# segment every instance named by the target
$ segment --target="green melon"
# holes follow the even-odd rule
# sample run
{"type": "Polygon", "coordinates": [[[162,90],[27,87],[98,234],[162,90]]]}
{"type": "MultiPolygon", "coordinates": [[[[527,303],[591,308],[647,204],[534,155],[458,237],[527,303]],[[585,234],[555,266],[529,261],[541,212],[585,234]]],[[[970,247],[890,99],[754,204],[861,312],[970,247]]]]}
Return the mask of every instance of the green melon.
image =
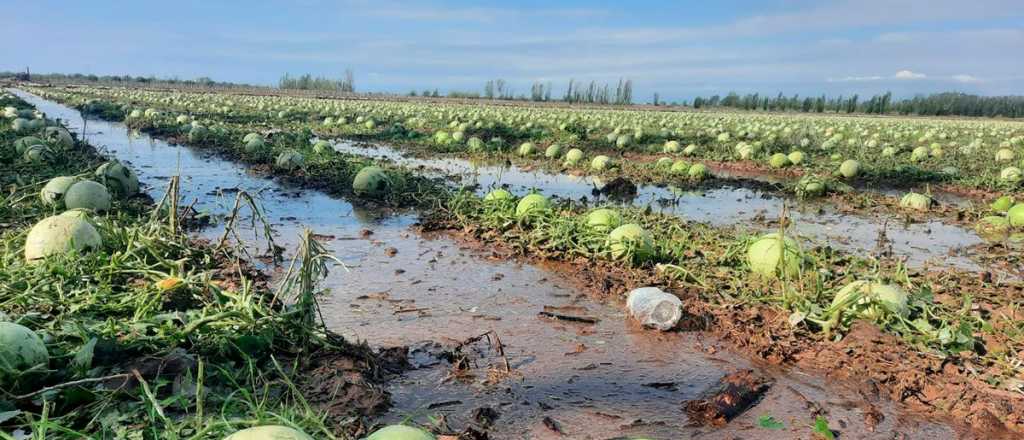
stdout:
{"type": "Polygon", "coordinates": [[[139,182],[138,178],[130,168],[116,161],[111,161],[104,164],[97,168],[94,174],[97,180],[105,185],[110,191],[114,195],[118,197],[131,197],[139,192],[139,182]]]}
{"type": "Polygon", "coordinates": [[[40,197],[44,204],[60,208],[64,208],[64,198],[68,190],[71,186],[79,181],[78,177],[68,176],[59,176],[50,180],[43,188],[40,193],[40,197]]]}
{"type": "Polygon", "coordinates": [[[518,150],[518,154],[525,157],[532,155],[536,152],[536,145],[530,142],[525,143],[521,144],[518,150]]]}
{"type": "Polygon", "coordinates": [[[471,137],[467,142],[468,149],[472,152],[478,152],[484,150],[484,142],[478,137],[471,137]]]}
{"type": "Polygon", "coordinates": [[[688,146],[683,149],[682,153],[686,156],[690,156],[696,153],[698,148],[699,147],[695,144],[689,144],[688,146]]]}
{"type": "Polygon", "coordinates": [[[774,153],[770,158],[769,163],[772,168],[782,168],[788,166],[790,163],[789,159],[787,155],[783,153],[774,153]]]}
{"type": "Polygon", "coordinates": [[[405,425],[390,425],[378,430],[369,436],[364,440],[436,440],[434,436],[428,432],[418,428],[405,425]]]}
{"type": "Polygon", "coordinates": [[[912,151],[910,160],[916,162],[926,159],[930,155],[930,150],[926,147],[918,147],[913,150],[912,151]]]}
{"type": "Polygon", "coordinates": [[[505,189],[500,188],[491,191],[483,197],[484,202],[493,202],[511,200],[515,198],[513,194],[505,189]]]}
{"type": "Polygon", "coordinates": [[[903,197],[900,202],[900,206],[904,208],[912,209],[921,211],[925,211],[929,210],[932,203],[932,199],[926,195],[913,192],[910,192],[903,197]]]}
{"type": "Polygon", "coordinates": [[[690,168],[690,164],[688,162],[681,160],[675,160],[670,167],[670,172],[674,174],[687,174],[690,168]]]}
{"type": "Polygon", "coordinates": [[[25,162],[33,164],[38,164],[50,162],[55,159],[56,155],[50,147],[43,145],[32,145],[23,153],[22,157],[25,162]]]}
{"type": "Polygon", "coordinates": [[[254,132],[250,132],[244,136],[242,140],[243,144],[249,143],[250,142],[256,139],[258,139],[262,140],[264,138],[259,134],[254,132]]]}
{"type": "Polygon", "coordinates": [[[1016,159],[1016,155],[1012,149],[1006,148],[1001,148],[996,152],[995,159],[997,162],[1012,161],[1016,159]]]}
{"type": "Polygon", "coordinates": [[[523,218],[548,211],[551,207],[550,201],[545,196],[538,194],[529,194],[521,199],[517,204],[515,214],[517,218],[523,218]]]}
{"type": "Polygon", "coordinates": [[[673,140],[672,141],[668,141],[664,144],[662,152],[669,154],[674,154],[680,152],[680,142],[673,140]]]}
{"type": "Polygon", "coordinates": [[[109,210],[111,206],[111,196],[106,186],[94,181],[88,180],[84,180],[72,184],[65,193],[64,204],[67,209],[76,209],[80,208],[99,212],[109,210]]]}
{"type": "Polygon", "coordinates": [[[387,173],[382,168],[374,166],[368,166],[361,169],[356,175],[353,180],[352,187],[356,194],[366,196],[382,196],[387,190],[390,183],[387,173]]]}
{"type": "Polygon", "coordinates": [[[1024,176],[1020,168],[1014,167],[1008,167],[1003,169],[1000,173],[1000,179],[1005,182],[1013,183],[1017,183],[1021,181],[1024,176]]]}
{"type": "Polygon", "coordinates": [[[260,151],[265,147],[265,142],[262,137],[257,136],[248,140],[244,142],[243,151],[248,154],[254,154],[260,151]]]}
{"type": "Polygon", "coordinates": [[[325,140],[317,140],[313,145],[313,151],[318,154],[324,154],[333,151],[331,143],[325,140]]]}
{"type": "Polygon", "coordinates": [[[25,136],[14,141],[13,145],[17,154],[22,155],[27,151],[29,147],[36,145],[46,145],[46,142],[40,138],[35,136],[25,136]]]}
{"type": "Polygon", "coordinates": [[[669,170],[674,162],[672,158],[666,157],[660,157],[655,163],[655,168],[662,170],[669,170]]]}
{"type": "Polygon", "coordinates": [[[697,163],[689,167],[688,173],[688,177],[693,180],[703,180],[710,175],[709,171],[706,165],[702,163],[697,163]]]}
{"type": "Polygon", "coordinates": [[[545,150],[545,157],[549,159],[557,158],[561,155],[562,147],[557,144],[552,144],[545,150]]]}
{"type": "Polygon", "coordinates": [[[1008,218],[1001,216],[987,216],[980,219],[975,226],[975,231],[984,238],[989,239],[1001,237],[1009,233],[1011,225],[1008,218]]]}
{"type": "Polygon", "coordinates": [[[313,440],[313,437],[293,428],[276,425],[266,425],[242,430],[234,433],[224,438],[224,440],[313,440]]]}
{"type": "Polygon", "coordinates": [[[993,201],[990,207],[993,212],[1005,213],[1015,204],[1014,197],[1007,195],[1005,195],[1000,197],[993,201]]]}
{"type": "Polygon", "coordinates": [[[755,273],[768,278],[775,278],[782,275],[792,278],[798,276],[802,263],[803,258],[797,242],[788,236],[783,241],[777,233],[771,233],[763,236],[750,245],[747,252],[747,261],[751,269],[755,273]]]}
{"type": "Polygon", "coordinates": [[[610,168],[611,164],[611,160],[608,156],[602,155],[598,155],[592,159],[590,168],[595,171],[602,171],[610,168]]]}
{"type": "Polygon", "coordinates": [[[304,158],[302,154],[293,150],[287,151],[280,153],[274,162],[276,167],[286,170],[294,170],[300,168],[304,165],[304,158]]]}
{"type": "Polygon", "coordinates": [[[47,349],[41,337],[30,329],[21,325],[10,322],[0,322],[0,387],[7,388],[11,385],[8,382],[14,379],[21,373],[40,366],[44,368],[48,366],[49,358],[47,349]]]}
{"type": "Polygon", "coordinates": [[[51,255],[66,253],[73,250],[81,251],[97,249],[102,245],[101,237],[93,225],[84,219],[71,216],[56,215],[46,218],[34,225],[27,235],[25,246],[25,260],[30,261],[41,259],[51,255]]]}
{"type": "Polygon", "coordinates": [[[622,221],[622,217],[616,210],[605,208],[601,208],[590,212],[587,216],[587,225],[594,230],[602,232],[608,232],[620,226],[622,221]]]}
{"type": "Polygon", "coordinates": [[[787,158],[791,164],[795,165],[799,165],[803,163],[804,157],[804,153],[800,151],[794,151],[789,153],[787,158]]]}
{"type": "Polygon", "coordinates": [[[579,149],[573,148],[568,151],[565,156],[565,164],[568,166],[574,166],[580,162],[584,157],[583,151],[579,149]]]}
{"type": "Polygon", "coordinates": [[[832,307],[839,307],[840,304],[847,303],[846,307],[850,307],[855,315],[868,319],[877,321],[887,315],[905,316],[909,314],[909,295],[899,286],[863,281],[854,281],[841,289],[836,295],[832,303],[832,307]]]}
{"type": "Polygon", "coordinates": [[[70,150],[74,145],[74,139],[70,133],[66,128],[58,126],[52,126],[44,129],[42,133],[43,138],[45,138],[49,145],[56,149],[63,150],[70,150]]]}
{"type": "Polygon", "coordinates": [[[1024,203],[1020,204],[1016,204],[1007,211],[1007,217],[1009,222],[1011,226],[1017,228],[1024,227],[1024,203]]]}
{"type": "Polygon", "coordinates": [[[654,247],[653,240],[650,233],[637,224],[626,224],[618,227],[611,231],[606,239],[613,258],[618,259],[633,257],[634,261],[641,262],[651,257],[654,252],[654,247]]]}
{"type": "Polygon", "coordinates": [[[853,159],[845,161],[840,165],[839,172],[843,177],[848,178],[852,178],[857,176],[860,172],[860,167],[861,167],[859,162],[853,159]]]}

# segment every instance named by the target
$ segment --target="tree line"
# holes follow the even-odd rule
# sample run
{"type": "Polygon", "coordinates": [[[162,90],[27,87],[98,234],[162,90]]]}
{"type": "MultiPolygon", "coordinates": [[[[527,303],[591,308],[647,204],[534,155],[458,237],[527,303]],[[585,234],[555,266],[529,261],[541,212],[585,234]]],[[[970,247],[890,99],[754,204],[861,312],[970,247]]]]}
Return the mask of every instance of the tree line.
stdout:
{"type": "Polygon", "coordinates": [[[774,97],[755,93],[741,96],[733,92],[725,96],[698,97],[693,100],[693,108],[723,107],[755,111],[792,111],[810,113],[851,113],[938,116],[1006,117],[1011,118],[1024,117],[1024,96],[982,96],[953,92],[947,92],[902,99],[894,99],[891,92],[873,96],[863,101],[859,95],[831,97],[823,95],[815,97],[801,97],[797,95],[787,97],[780,93],[774,97]]]}
{"type": "Polygon", "coordinates": [[[354,73],[347,68],[342,78],[338,79],[333,79],[321,76],[314,77],[309,73],[296,77],[292,77],[289,73],[285,73],[280,79],[278,85],[278,89],[299,90],[311,90],[334,91],[351,93],[355,93],[354,80],[354,73]]]}

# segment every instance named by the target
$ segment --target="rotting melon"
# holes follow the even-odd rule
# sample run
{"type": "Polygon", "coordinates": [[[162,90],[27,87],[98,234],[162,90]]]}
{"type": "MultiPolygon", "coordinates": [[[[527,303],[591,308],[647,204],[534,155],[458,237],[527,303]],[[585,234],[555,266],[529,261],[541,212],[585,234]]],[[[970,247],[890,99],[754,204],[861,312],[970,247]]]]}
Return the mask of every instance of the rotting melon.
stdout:
{"type": "Polygon", "coordinates": [[[41,337],[30,329],[22,325],[10,322],[0,322],[0,387],[7,388],[11,385],[7,382],[13,379],[18,374],[39,366],[46,367],[49,361],[48,351],[41,337]]]}
{"type": "Polygon", "coordinates": [[[435,436],[428,432],[419,428],[405,425],[389,425],[375,432],[364,440],[436,440],[435,436]]]}
{"type": "Polygon", "coordinates": [[[801,267],[803,258],[800,252],[798,244],[794,239],[787,237],[783,240],[778,233],[771,233],[758,238],[747,250],[747,261],[751,269],[755,273],[768,278],[775,278],[781,275],[792,277],[797,276],[801,267]]]}
{"type": "Polygon", "coordinates": [[[72,216],[57,215],[46,218],[37,223],[29,232],[26,238],[25,249],[25,260],[30,261],[41,259],[51,255],[66,253],[73,250],[82,251],[99,248],[102,244],[101,236],[92,224],[83,218],[72,216]]]}
{"type": "Polygon", "coordinates": [[[40,197],[44,204],[60,208],[64,208],[64,198],[68,190],[71,186],[79,181],[78,177],[70,176],[59,176],[51,179],[43,188],[40,193],[40,197]]]}
{"type": "Polygon", "coordinates": [[[138,178],[132,169],[116,161],[112,161],[103,164],[97,168],[94,174],[97,180],[105,185],[114,196],[124,198],[133,196],[139,192],[139,182],[138,178]]]}
{"type": "Polygon", "coordinates": [[[899,286],[865,281],[854,281],[841,289],[834,298],[832,304],[834,308],[847,302],[846,307],[850,307],[856,310],[856,315],[873,320],[879,320],[887,314],[892,314],[905,317],[909,312],[909,295],[899,286]]]}
{"type": "Polygon", "coordinates": [[[44,129],[42,133],[43,136],[52,147],[62,150],[70,150],[74,145],[74,140],[70,133],[66,128],[59,126],[52,126],[44,129]]]}
{"type": "Polygon", "coordinates": [[[293,428],[277,425],[266,425],[242,430],[234,433],[224,438],[224,440],[313,440],[313,437],[293,428]]]}
{"type": "Polygon", "coordinates": [[[353,180],[352,187],[354,192],[359,195],[368,196],[381,196],[386,192],[390,183],[387,174],[382,168],[374,166],[366,166],[357,173],[353,180]]]}
{"type": "Polygon", "coordinates": [[[80,208],[100,212],[109,210],[111,206],[111,196],[106,186],[94,181],[88,180],[82,180],[71,185],[65,193],[64,201],[66,209],[75,209],[80,208]]]}

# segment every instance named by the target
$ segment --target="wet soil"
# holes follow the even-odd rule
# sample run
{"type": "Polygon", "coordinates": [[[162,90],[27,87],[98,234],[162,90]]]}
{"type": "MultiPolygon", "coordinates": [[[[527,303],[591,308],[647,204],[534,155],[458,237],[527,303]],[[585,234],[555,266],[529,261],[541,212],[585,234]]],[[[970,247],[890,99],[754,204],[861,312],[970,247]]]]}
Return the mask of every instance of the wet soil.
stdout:
{"type": "MultiPolygon", "coordinates": [[[[347,267],[336,267],[323,285],[330,290],[321,307],[328,327],[350,338],[379,346],[404,346],[412,369],[387,385],[393,406],[381,419],[382,423],[410,419],[425,424],[441,421],[446,432],[457,432],[471,426],[489,431],[492,438],[610,438],[641,435],[653,438],[808,438],[814,417],[823,413],[845,438],[952,438],[973,436],[953,421],[921,419],[884,397],[862,392],[860,383],[807,374],[761,351],[774,351],[791,358],[784,338],[756,351],[738,340],[740,328],[758,329],[754,326],[737,327],[735,335],[706,326],[691,331],[662,333],[640,329],[622,312],[621,295],[642,280],[608,281],[615,268],[546,263],[522,264],[497,248],[457,241],[448,235],[419,234],[410,227],[416,218],[360,210],[345,201],[249,175],[241,166],[143,136],[132,139],[121,124],[89,121],[87,139],[135,166],[149,190],[158,194],[167,177],[183,169],[184,191],[198,208],[222,218],[230,208],[233,193],[240,188],[257,195],[278,234],[278,244],[291,249],[302,228],[311,227],[347,267]],[[727,374],[755,370],[773,384],[752,408],[739,414],[722,428],[692,424],[683,404],[701,397],[727,374]],[[759,427],[762,415],[784,422],[781,431],[759,427]],[[556,316],[588,317],[586,322],[560,319],[556,316]],[[495,335],[467,344],[463,343],[484,334],[495,335]]],[[[354,365],[325,360],[313,375],[323,383],[350,375],[354,365]]],[[[52,116],[61,115],[74,128],[82,126],[76,111],[29,98],[52,116]]],[[[720,318],[688,305],[697,323],[720,318]]],[[[254,229],[241,229],[242,240],[258,239],[254,229]]],[[[342,390],[350,381],[339,381],[342,390]]],[[[321,404],[330,409],[331,399],[321,404]]]]}

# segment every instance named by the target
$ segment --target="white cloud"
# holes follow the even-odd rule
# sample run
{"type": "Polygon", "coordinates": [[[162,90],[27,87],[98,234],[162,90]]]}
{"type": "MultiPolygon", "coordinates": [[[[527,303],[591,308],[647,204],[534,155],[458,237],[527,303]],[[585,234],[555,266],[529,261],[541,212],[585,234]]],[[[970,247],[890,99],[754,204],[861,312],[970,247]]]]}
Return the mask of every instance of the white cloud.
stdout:
{"type": "Polygon", "coordinates": [[[909,80],[925,79],[927,77],[924,73],[919,73],[908,70],[899,70],[893,77],[894,79],[909,80]]]}
{"type": "Polygon", "coordinates": [[[981,79],[971,75],[965,74],[958,74],[951,77],[954,81],[965,83],[976,83],[981,82],[981,79]]]}

